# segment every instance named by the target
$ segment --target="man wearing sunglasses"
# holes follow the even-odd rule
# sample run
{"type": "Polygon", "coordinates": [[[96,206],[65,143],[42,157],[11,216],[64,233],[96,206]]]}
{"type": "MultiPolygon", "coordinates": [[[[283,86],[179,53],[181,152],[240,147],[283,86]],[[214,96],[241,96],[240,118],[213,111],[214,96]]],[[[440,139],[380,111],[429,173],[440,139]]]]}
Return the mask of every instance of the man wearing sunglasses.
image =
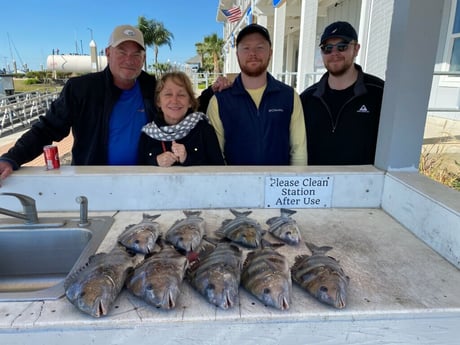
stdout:
{"type": "Polygon", "coordinates": [[[307,136],[308,165],[359,165],[374,164],[377,136],[384,85],[384,81],[377,77],[363,72],[362,68],[354,62],[360,48],[355,29],[347,22],[339,21],[333,23],[326,27],[321,37],[320,46],[323,63],[327,71],[322,77],[320,81],[303,91],[300,96],[303,106],[307,136]]]}

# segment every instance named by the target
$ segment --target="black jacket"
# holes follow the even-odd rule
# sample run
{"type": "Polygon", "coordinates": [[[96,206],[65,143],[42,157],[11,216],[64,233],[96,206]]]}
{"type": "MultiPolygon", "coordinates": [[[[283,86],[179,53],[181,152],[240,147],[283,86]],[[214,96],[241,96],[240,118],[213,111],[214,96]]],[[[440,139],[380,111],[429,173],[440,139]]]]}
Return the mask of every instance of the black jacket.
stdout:
{"type": "MultiPolygon", "coordinates": [[[[187,155],[186,159],[183,164],[177,163],[175,165],[191,166],[194,165],[224,165],[224,161],[214,129],[206,120],[200,120],[197,124],[186,137],[175,141],[184,145],[186,149],[187,155]]],[[[157,156],[164,152],[162,143],[164,143],[166,151],[171,151],[172,142],[168,141],[164,142],[154,139],[142,132],[139,147],[139,165],[158,165],[157,160],[157,156]]]]}
{"type": "MultiPolygon", "coordinates": [[[[114,106],[121,94],[121,90],[114,85],[112,75],[108,67],[105,70],[69,79],[58,97],[51,105],[45,116],[41,116],[38,122],[17,141],[15,145],[2,157],[16,163],[15,169],[41,154],[43,146],[48,145],[55,141],[59,141],[66,137],[72,128],[74,141],[72,149],[72,165],[107,165],[107,148],[109,129],[109,118],[114,106]]],[[[156,79],[143,71],[138,78],[144,101],[145,110],[150,121],[155,114],[154,99],[156,79]]]]}
{"type": "MultiPolygon", "coordinates": [[[[58,97],[51,105],[45,116],[41,116],[38,122],[33,125],[30,130],[23,134],[12,148],[0,158],[9,161],[15,169],[39,156],[43,151],[43,146],[62,140],[72,131],[74,141],[72,149],[72,165],[107,165],[107,155],[110,114],[122,91],[113,84],[113,78],[108,66],[103,71],[89,74],[69,79],[58,97]]],[[[142,71],[138,79],[143,97],[145,110],[149,122],[156,118],[156,112],[154,100],[156,83],[156,78],[142,71]]],[[[200,101],[200,109],[206,109],[210,98],[213,94],[211,89],[204,91],[200,101]]]]}
{"type": "Polygon", "coordinates": [[[308,165],[353,165],[374,164],[375,152],[383,93],[384,81],[377,77],[363,72],[361,66],[354,64],[358,71],[358,77],[353,90],[354,96],[346,102],[339,112],[335,124],[332,117],[330,109],[324,98],[328,80],[328,73],[324,74],[320,81],[306,89],[300,96],[304,112],[307,135],[308,165]]]}

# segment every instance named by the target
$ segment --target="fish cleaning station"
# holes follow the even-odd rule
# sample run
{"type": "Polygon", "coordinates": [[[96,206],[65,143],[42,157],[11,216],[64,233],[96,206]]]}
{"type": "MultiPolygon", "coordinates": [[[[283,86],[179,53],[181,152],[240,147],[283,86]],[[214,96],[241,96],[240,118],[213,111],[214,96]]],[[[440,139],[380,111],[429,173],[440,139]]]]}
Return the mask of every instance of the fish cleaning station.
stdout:
{"type": "MultiPolygon", "coordinates": [[[[457,344],[460,337],[460,193],[420,174],[417,169],[422,141],[427,107],[440,23],[442,1],[395,1],[385,90],[375,166],[260,166],[180,167],[176,168],[64,166],[56,170],[46,170],[42,167],[22,167],[1,184],[0,193],[19,193],[35,200],[39,223],[55,222],[61,231],[36,227],[28,230],[28,241],[18,241],[15,245],[19,253],[14,262],[0,259],[0,343],[9,345],[112,344],[379,344],[457,344]],[[118,236],[130,225],[140,223],[144,213],[155,215],[163,233],[179,219],[184,219],[184,210],[200,211],[206,225],[206,232],[211,238],[225,220],[235,218],[229,210],[247,211],[266,230],[268,218],[279,216],[282,208],[296,210],[291,216],[301,228],[302,241],[333,248],[326,254],[336,259],[349,279],[346,305],[340,309],[320,302],[294,282],[289,307],[284,310],[265,305],[240,285],[237,304],[225,310],[209,303],[184,279],[174,308],[166,310],[152,306],[123,288],[105,315],[94,317],[76,308],[63,294],[62,283],[53,297],[28,291],[15,291],[13,278],[10,285],[3,284],[3,273],[22,261],[24,266],[40,273],[54,261],[71,261],[66,254],[71,249],[96,241],[92,252],[108,252],[117,245],[118,236]],[[71,242],[54,242],[64,232],[77,234],[71,242]],[[107,231],[101,236],[97,235],[105,226],[107,231]],[[56,218],[67,220],[62,223],[56,222],[56,218]],[[42,235],[33,237],[34,230],[42,235]]],[[[24,221],[0,212],[0,258],[12,249],[5,240],[15,238],[15,231],[24,232],[24,221]]],[[[312,254],[303,242],[295,246],[287,244],[276,249],[293,266],[296,256],[312,254]]],[[[8,194],[0,194],[0,208],[22,213],[23,209],[17,198],[8,194]]],[[[268,233],[263,236],[270,242],[280,242],[268,233]]],[[[45,287],[53,274],[49,273],[41,284],[45,287]]],[[[78,253],[75,265],[83,265],[86,260],[78,260],[78,253]]],[[[244,258],[252,250],[243,248],[244,258]]]]}

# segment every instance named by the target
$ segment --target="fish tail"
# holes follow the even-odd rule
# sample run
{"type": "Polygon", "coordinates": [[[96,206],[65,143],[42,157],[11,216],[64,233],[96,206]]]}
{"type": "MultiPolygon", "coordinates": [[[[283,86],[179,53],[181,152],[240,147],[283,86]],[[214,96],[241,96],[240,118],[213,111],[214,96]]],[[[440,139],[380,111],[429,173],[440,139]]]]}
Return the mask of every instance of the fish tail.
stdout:
{"type": "Polygon", "coordinates": [[[327,246],[325,246],[319,247],[309,242],[305,242],[306,245],[310,251],[314,254],[324,254],[333,249],[333,247],[327,246]]]}
{"type": "Polygon", "coordinates": [[[145,221],[145,220],[150,221],[152,221],[159,217],[161,214],[154,215],[150,215],[146,213],[143,213],[142,219],[145,221]]]}
{"type": "Polygon", "coordinates": [[[280,211],[281,215],[285,215],[289,216],[294,214],[298,212],[297,211],[290,209],[285,208],[281,208],[280,211]]]}
{"type": "Polygon", "coordinates": [[[201,215],[201,211],[195,211],[183,210],[183,213],[187,216],[185,217],[195,216],[199,216],[201,215]]]}
{"type": "Polygon", "coordinates": [[[241,212],[234,209],[230,209],[230,212],[236,217],[248,216],[249,215],[253,212],[251,211],[245,211],[241,212]]]}

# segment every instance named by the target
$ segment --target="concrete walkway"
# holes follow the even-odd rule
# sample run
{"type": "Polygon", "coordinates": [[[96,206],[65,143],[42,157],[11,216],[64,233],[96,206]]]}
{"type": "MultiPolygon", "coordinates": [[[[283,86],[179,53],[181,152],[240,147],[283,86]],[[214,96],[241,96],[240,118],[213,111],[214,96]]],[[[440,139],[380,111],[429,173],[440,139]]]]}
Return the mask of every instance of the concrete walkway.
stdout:
{"type": "MultiPolygon", "coordinates": [[[[61,164],[70,164],[70,159],[63,159],[64,157],[68,157],[71,151],[73,140],[72,134],[68,134],[70,135],[62,140],[62,141],[54,143],[53,144],[58,146],[58,150],[61,161],[61,164]]],[[[0,155],[8,151],[9,148],[13,146],[16,141],[25,131],[21,131],[23,132],[18,132],[4,137],[0,137],[0,155]]],[[[24,166],[45,166],[44,156],[40,155],[29,163],[24,164],[24,166]]]]}

